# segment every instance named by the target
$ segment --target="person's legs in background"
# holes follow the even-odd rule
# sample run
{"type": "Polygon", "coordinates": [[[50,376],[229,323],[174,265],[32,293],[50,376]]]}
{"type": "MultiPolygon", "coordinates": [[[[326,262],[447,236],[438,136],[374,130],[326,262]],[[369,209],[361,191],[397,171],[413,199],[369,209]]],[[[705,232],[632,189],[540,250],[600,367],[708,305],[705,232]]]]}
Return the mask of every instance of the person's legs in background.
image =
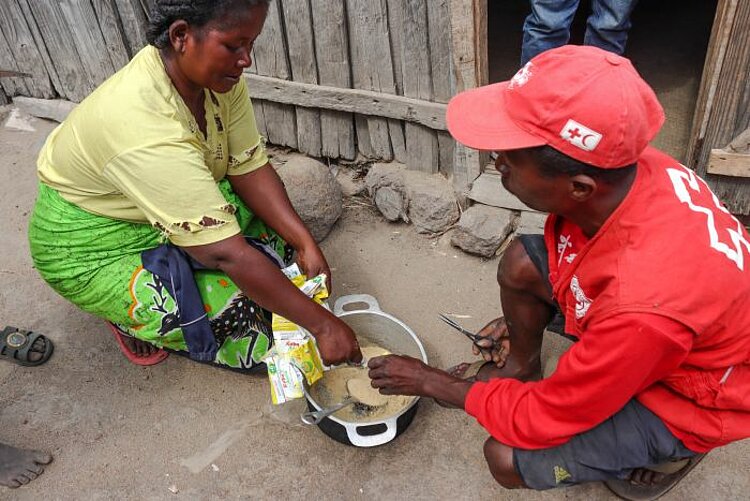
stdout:
{"type": "Polygon", "coordinates": [[[590,45],[622,55],[624,53],[629,31],[631,24],[630,20],[631,14],[637,3],[637,0],[592,0],[592,12],[588,18],[586,32],[584,38],[584,45],[590,45]]]}
{"type": "Polygon", "coordinates": [[[523,41],[521,59],[522,66],[535,56],[549,49],[559,47],[568,43],[570,36],[570,28],[580,0],[530,0],[531,12],[524,22],[523,31],[523,41]]]}

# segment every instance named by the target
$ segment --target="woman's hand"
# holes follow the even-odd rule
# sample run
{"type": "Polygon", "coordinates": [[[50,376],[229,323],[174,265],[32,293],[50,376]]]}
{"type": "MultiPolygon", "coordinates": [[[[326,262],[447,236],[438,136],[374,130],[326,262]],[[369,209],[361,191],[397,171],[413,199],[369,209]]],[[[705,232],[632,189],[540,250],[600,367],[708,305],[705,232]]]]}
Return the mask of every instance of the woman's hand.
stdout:
{"type": "Polygon", "coordinates": [[[504,317],[500,317],[490,322],[478,332],[478,336],[487,337],[488,339],[479,341],[472,346],[472,350],[475,355],[482,355],[484,360],[495,363],[498,368],[503,368],[510,353],[510,342],[508,328],[504,317]],[[493,341],[499,341],[497,348],[493,348],[493,341]]]}
{"type": "Polygon", "coordinates": [[[357,340],[353,331],[349,326],[339,319],[331,315],[331,319],[321,331],[314,333],[318,348],[324,363],[327,365],[336,365],[348,362],[361,363],[362,359],[362,354],[357,340]]]}
{"type": "Polygon", "coordinates": [[[327,278],[326,285],[330,294],[332,291],[332,280],[330,268],[323,253],[317,244],[314,241],[297,250],[298,258],[298,263],[308,278],[312,278],[321,274],[325,274],[327,278]]]}
{"type": "MultiPolygon", "coordinates": [[[[201,246],[186,247],[185,250],[195,259],[209,268],[223,271],[249,296],[264,308],[277,313],[310,331],[316,338],[323,360],[330,365],[351,361],[361,363],[362,355],[353,331],[330,311],[316,303],[304,294],[263,254],[247,244],[242,235],[235,235],[219,242],[201,246]]],[[[316,262],[326,263],[321,256],[316,262]]]]}

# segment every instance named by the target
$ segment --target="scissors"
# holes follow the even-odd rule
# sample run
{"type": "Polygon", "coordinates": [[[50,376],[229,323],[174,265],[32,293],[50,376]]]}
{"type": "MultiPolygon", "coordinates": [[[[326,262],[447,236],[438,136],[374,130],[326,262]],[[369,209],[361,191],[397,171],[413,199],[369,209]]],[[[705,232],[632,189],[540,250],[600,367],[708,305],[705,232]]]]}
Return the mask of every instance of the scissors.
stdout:
{"type": "Polygon", "coordinates": [[[489,336],[483,336],[472,332],[466,329],[449,317],[443,314],[438,314],[439,318],[444,322],[470,339],[472,342],[482,352],[491,354],[493,351],[502,349],[502,344],[501,340],[495,339],[489,336]],[[489,347],[478,344],[486,339],[492,343],[489,347]]]}

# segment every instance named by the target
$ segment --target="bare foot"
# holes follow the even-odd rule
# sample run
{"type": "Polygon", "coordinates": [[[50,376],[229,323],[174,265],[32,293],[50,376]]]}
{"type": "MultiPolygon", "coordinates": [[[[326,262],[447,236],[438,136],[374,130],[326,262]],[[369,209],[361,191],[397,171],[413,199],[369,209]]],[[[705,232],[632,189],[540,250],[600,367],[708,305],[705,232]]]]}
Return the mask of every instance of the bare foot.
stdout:
{"type": "MultiPolygon", "coordinates": [[[[473,363],[461,363],[448,369],[446,372],[451,376],[469,381],[480,381],[485,382],[497,378],[513,378],[522,381],[537,381],[542,379],[541,363],[529,364],[530,368],[525,371],[518,371],[510,356],[501,369],[491,362],[485,362],[474,377],[465,377],[467,371],[473,363]]],[[[455,406],[439,399],[434,400],[439,405],[448,408],[459,408],[455,406]]]]}
{"type": "MultiPolygon", "coordinates": [[[[502,367],[497,367],[494,363],[488,362],[483,365],[474,379],[478,381],[486,381],[497,378],[511,378],[526,382],[527,381],[537,381],[542,378],[541,363],[530,364],[525,368],[519,368],[510,356],[502,367]]],[[[452,376],[463,379],[466,372],[471,364],[469,363],[462,363],[450,368],[447,372],[452,376]]]]}
{"type": "Polygon", "coordinates": [[[3,444],[0,444],[0,484],[12,488],[17,488],[30,482],[43,473],[44,469],[41,465],[49,464],[53,458],[48,454],[37,451],[20,449],[3,444]]]}
{"type": "Polygon", "coordinates": [[[122,336],[123,341],[130,352],[139,357],[147,357],[158,351],[158,348],[144,341],[128,336],[122,336]]]}

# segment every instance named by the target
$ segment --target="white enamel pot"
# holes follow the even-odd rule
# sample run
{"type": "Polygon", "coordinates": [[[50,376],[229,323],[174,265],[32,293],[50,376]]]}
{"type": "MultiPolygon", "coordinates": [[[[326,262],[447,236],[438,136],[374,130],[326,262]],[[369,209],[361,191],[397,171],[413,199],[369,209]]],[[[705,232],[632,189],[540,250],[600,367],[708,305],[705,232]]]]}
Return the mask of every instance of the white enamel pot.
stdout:
{"type": "MultiPolygon", "coordinates": [[[[414,332],[405,324],[396,318],[382,311],[376,299],[369,295],[360,294],[341,297],[334,303],[334,313],[352,328],[359,338],[365,338],[393,353],[411,356],[427,363],[427,357],[423,345],[414,332]]],[[[416,415],[419,399],[415,397],[408,406],[396,414],[367,422],[355,422],[344,420],[334,415],[325,418],[317,425],[323,432],[338,442],[358,447],[374,447],[388,443],[404,432],[416,415]]],[[[317,411],[323,408],[306,389],[305,394],[310,411],[317,411]]]]}

